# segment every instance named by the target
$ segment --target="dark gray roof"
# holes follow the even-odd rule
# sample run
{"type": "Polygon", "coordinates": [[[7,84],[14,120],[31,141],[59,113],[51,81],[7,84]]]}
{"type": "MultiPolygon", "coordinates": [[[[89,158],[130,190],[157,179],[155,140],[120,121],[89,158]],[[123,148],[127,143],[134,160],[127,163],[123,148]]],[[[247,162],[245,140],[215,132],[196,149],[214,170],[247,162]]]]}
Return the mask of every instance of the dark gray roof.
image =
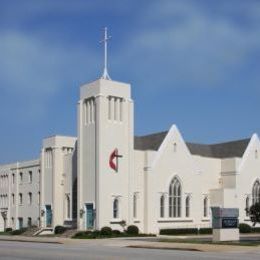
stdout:
{"type": "Polygon", "coordinates": [[[158,150],[158,149],[166,136],[168,132],[169,131],[164,131],[166,132],[162,132],[148,135],[144,136],[135,136],[134,139],[134,149],[137,150],[158,150]]]}
{"type": "MultiPolygon", "coordinates": [[[[249,143],[250,139],[245,139],[239,140],[229,142],[214,144],[201,144],[186,142],[186,144],[191,154],[203,156],[205,157],[220,158],[242,157],[249,143]]],[[[158,150],[161,144],[166,136],[168,131],[152,134],[144,136],[136,136],[134,139],[134,149],[137,150],[154,150],[154,151],[158,150]]]]}

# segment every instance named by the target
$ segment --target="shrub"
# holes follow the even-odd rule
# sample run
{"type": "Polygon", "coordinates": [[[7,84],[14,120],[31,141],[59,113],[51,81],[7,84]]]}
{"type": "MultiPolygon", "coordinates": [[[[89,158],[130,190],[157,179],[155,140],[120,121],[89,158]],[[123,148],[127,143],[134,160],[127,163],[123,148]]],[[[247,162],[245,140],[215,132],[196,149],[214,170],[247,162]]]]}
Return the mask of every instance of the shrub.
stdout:
{"type": "Polygon", "coordinates": [[[251,232],[256,233],[260,233],[260,227],[251,227],[251,232]]]}
{"type": "Polygon", "coordinates": [[[179,235],[194,234],[198,234],[198,229],[196,228],[180,228],[178,229],[161,229],[160,231],[160,235],[179,235]]]}
{"type": "Polygon", "coordinates": [[[249,225],[244,223],[240,223],[239,226],[239,232],[242,233],[250,233],[251,231],[251,226],[249,226],[249,225]]]}
{"type": "Polygon", "coordinates": [[[12,236],[13,235],[19,235],[23,233],[28,229],[26,228],[22,228],[20,229],[14,230],[10,232],[12,236]]]}
{"type": "Polygon", "coordinates": [[[103,236],[111,236],[112,234],[112,229],[110,227],[104,226],[106,227],[102,227],[100,231],[100,234],[103,236]]]}
{"type": "Polygon", "coordinates": [[[58,226],[60,225],[56,226],[55,226],[54,230],[54,234],[60,234],[64,233],[67,229],[66,227],[62,226],[58,226]]]}
{"type": "Polygon", "coordinates": [[[76,233],[73,237],[77,238],[82,237],[83,237],[87,234],[83,231],[80,231],[76,233]]]}
{"type": "Polygon", "coordinates": [[[127,227],[126,233],[130,235],[138,235],[139,233],[139,228],[138,227],[134,225],[131,225],[127,227]]]}
{"type": "Polygon", "coordinates": [[[212,234],[212,228],[202,228],[200,229],[199,230],[199,234],[212,234]]]}
{"type": "Polygon", "coordinates": [[[95,238],[100,237],[101,233],[99,230],[96,230],[92,231],[89,235],[90,238],[95,238]]]}
{"type": "Polygon", "coordinates": [[[118,230],[112,230],[112,234],[116,236],[121,235],[121,232],[118,230]]]}
{"type": "Polygon", "coordinates": [[[12,228],[5,228],[5,232],[11,232],[12,230],[12,228]]]}

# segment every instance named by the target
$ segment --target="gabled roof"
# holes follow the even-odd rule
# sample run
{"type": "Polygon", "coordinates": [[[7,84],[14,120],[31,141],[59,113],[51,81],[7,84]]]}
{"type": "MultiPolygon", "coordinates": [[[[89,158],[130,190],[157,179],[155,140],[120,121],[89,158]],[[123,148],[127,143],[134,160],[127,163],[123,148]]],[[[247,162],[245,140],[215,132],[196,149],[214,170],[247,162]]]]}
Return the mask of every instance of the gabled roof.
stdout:
{"type": "MultiPolygon", "coordinates": [[[[223,158],[242,157],[249,143],[250,139],[244,139],[222,143],[212,144],[201,144],[186,142],[186,144],[191,154],[214,158],[223,158]]],[[[134,150],[150,150],[157,151],[169,131],[165,131],[144,136],[136,136],[134,139],[134,150]]]]}

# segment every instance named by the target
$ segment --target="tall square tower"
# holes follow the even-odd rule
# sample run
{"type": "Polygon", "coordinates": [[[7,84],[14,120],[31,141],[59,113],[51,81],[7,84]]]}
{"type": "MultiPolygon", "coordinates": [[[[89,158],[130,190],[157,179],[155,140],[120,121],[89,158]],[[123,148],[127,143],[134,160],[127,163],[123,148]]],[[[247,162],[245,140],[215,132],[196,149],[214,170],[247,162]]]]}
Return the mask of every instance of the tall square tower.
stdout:
{"type": "Polygon", "coordinates": [[[78,103],[78,229],[99,229],[106,225],[116,229],[120,228],[119,223],[123,220],[127,222],[130,220],[130,197],[133,156],[133,102],[131,98],[131,88],[129,84],[121,83],[106,79],[100,79],[89,84],[81,86],[80,93],[80,100],[78,103]]]}

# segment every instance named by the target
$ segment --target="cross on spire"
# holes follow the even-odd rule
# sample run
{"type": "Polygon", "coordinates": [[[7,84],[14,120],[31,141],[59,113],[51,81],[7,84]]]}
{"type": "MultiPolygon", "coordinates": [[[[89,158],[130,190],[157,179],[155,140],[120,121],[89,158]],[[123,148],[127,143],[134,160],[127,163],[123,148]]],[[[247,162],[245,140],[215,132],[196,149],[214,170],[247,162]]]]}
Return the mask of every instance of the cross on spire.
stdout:
{"type": "Polygon", "coordinates": [[[107,68],[107,44],[108,40],[112,37],[107,35],[107,27],[105,27],[104,30],[104,37],[100,42],[100,43],[104,43],[104,69],[103,74],[101,78],[104,79],[111,80],[111,79],[108,73],[107,68]]]}

